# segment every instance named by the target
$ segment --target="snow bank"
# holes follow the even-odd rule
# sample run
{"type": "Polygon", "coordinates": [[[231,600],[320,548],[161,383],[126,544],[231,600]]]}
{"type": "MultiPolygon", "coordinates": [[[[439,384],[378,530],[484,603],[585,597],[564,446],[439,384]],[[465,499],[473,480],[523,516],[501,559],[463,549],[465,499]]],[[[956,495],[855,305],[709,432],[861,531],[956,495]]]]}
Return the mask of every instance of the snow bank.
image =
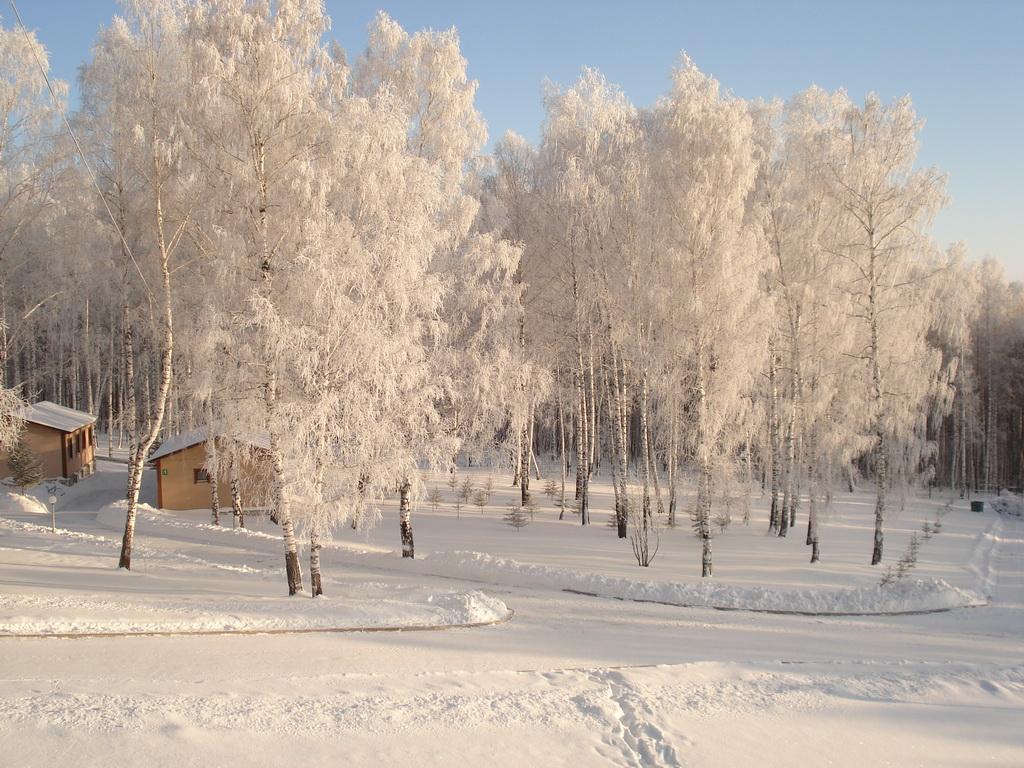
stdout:
{"type": "Polygon", "coordinates": [[[437,575],[469,578],[500,584],[572,591],[604,597],[693,607],[820,615],[887,614],[941,610],[986,604],[986,598],[977,592],[961,590],[940,579],[903,580],[893,585],[830,590],[816,589],[787,590],[737,586],[711,581],[698,583],[641,581],[518,562],[477,552],[454,551],[429,554],[424,562],[429,572],[437,575]]]}
{"type": "Polygon", "coordinates": [[[467,624],[493,622],[509,617],[511,613],[503,601],[488,595],[480,591],[473,591],[466,593],[451,593],[429,596],[427,602],[438,611],[439,615],[449,617],[445,624],[467,624]]]}
{"type": "Polygon", "coordinates": [[[501,621],[510,617],[510,611],[502,601],[477,591],[420,596],[396,591],[393,596],[375,599],[354,599],[348,596],[322,597],[315,600],[288,597],[219,599],[154,599],[134,601],[61,595],[0,595],[0,635],[65,635],[102,633],[259,632],[433,628],[471,625],[501,621]]]}
{"type": "MultiPolygon", "coordinates": [[[[97,524],[102,527],[114,530],[123,531],[125,527],[127,508],[127,500],[119,500],[101,507],[97,513],[97,524]]],[[[148,504],[137,503],[137,517],[158,514],[158,510],[148,504]]]]}
{"type": "Polygon", "coordinates": [[[8,491],[0,491],[0,515],[5,516],[40,515],[49,515],[50,511],[42,502],[32,496],[20,494],[8,491]]]}

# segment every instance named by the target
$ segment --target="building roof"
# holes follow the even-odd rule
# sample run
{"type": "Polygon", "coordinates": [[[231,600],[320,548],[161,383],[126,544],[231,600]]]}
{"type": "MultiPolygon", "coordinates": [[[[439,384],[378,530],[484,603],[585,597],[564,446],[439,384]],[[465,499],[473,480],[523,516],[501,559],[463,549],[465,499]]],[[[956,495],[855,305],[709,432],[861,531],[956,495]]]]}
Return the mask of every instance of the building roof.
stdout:
{"type": "Polygon", "coordinates": [[[27,406],[21,414],[26,421],[55,429],[64,432],[73,432],[95,422],[96,417],[88,413],[65,407],[49,401],[41,401],[27,406]]]}
{"type": "MultiPolygon", "coordinates": [[[[204,426],[180,434],[167,439],[149,456],[149,461],[154,461],[189,448],[207,441],[208,437],[208,429],[204,426]]],[[[269,450],[270,445],[269,436],[265,431],[260,433],[250,433],[235,437],[238,441],[253,447],[265,450],[269,450]]]]}

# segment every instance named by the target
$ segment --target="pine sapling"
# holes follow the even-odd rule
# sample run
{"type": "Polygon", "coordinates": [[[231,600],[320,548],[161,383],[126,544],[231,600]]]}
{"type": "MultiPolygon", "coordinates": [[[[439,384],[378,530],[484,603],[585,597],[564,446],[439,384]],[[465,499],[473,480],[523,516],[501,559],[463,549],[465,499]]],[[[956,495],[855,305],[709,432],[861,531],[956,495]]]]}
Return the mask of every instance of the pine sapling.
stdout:
{"type": "Polygon", "coordinates": [[[920,539],[916,533],[913,534],[906,550],[897,565],[897,578],[900,579],[904,577],[916,566],[920,548],[920,539]]]}
{"type": "Polygon", "coordinates": [[[552,480],[548,480],[545,484],[544,489],[544,493],[549,499],[553,501],[555,496],[557,492],[557,488],[556,483],[552,480]]]}
{"type": "Polygon", "coordinates": [[[21,436],[11,450],[8,461],[15,483],[23,493],[29,488],[40,482],[43,476],[43,469],[40,460],[21,436]]]}
{"type": "Polygon", "coordinates": [[[892,585],[896,580],[896,576],[894,568],[890,564],[884,571],[880,582],[880,586],[884,587],[892,585]]]}
{"type": "Polygon", "coordinates": [[[885,571],[881,580],[881,586],[887,586],[897,582],[905,578],[916,565],[920,549],[921,541],[917,533],[913,533],[906,549],[900,559],[895,566],[889,566],[885,571]]]}
{"type": "Polygon", "coordinates": [[[720,533],[724,534],[725,532],[731,524],[732,521],[731,514],[727,511],[717,513],[713,521],[718,528],[720,533]]]}
{"type": "Polygon", "coordinates": [[[466,477],[459,489],[459,498],[463,504],[468,504],[472,498],[474,487],[471,478],[466,477]]]}
{"type": "Polygon", "coordinates": [[[481,515],[482,515],[488,502],[487,493],[483,490],[477,490],[473,495],[473,502],[478,508],[481,515]]]}
{"type": "Polygon", "coordinates": [[[427,499],[431,507],[432,511],[436,513],[439,505],[442,499],[440,490],[433,486],[428,493],[427,499]]]}
{"type": "Polygon", "coordinates": [[[525,507],[529,515],[531,521],[532,521],[537,510],[537,505],[535,500],[533,496],[527,498],[525,507]]]}
{"type": "Polygon", "coordinates": [[[523,510],[521,506],[513,504],[503,518],[506,523],[516,529],[517,531],[529,524],[530,521],[527,513],[523,510]]]}

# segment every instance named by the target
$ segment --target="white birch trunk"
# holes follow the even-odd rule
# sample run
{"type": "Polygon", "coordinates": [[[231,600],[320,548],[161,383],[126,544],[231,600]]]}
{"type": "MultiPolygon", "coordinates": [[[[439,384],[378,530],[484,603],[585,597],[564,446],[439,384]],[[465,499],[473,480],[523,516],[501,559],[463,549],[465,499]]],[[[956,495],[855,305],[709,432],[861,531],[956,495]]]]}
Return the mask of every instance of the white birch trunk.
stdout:
{"type": "Polygon", "coordinates": [[[413,528],[411,518],[411,486],[410,482],[406,477],[400,487],[399,511],[400,531],[403,558],[415,558],[413,528]]]}
{"type": "MultiPolygon", "coordinates": [[[[154,145],[153,156],[156,239],[159,256],[163,305],[163,333],[160,364],[160,381],[154,410],[148,421],[146,433],[141,441],[131,448],[129,460],[129,474],[126,494],[127,500],[126,521],[118,567],[130,569],[138,500],[145,461],[161,427],[172,377],[173,351],[173,318],[169,254],[164,229],[164,216],[162,204],[162,191],[161,164],[154,145]]],[[[130,329],[126,347],[131,348],[130,329]]]]}

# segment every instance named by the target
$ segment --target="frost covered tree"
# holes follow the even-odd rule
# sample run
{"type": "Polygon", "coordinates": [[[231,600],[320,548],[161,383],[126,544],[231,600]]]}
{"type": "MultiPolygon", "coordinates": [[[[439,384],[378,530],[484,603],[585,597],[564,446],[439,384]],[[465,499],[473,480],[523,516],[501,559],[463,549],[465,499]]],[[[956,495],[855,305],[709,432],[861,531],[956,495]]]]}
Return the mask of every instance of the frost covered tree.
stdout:
{"type": "MultiPolygon", "coordinates": [[[[163,0],[156,3],[126,2],[124,17],[117,17],[109,29],[102,31],[94,52],[96,78],[109,77],[109,72],[101,72],[105,62],[116,61],[117,95],[106,101],[108,119],[122,122],[121,136],[131,135],[131,145],[124,160],[138,180],[142,201],[133,212],[144,225],[143,234],[130,246],[116,217],[111,223],[141,283],[146,298],[144,321],[153,323],[153,391],[145,378],[147,395],[142,428],[133,437],[129,453],[126,521],[119,566],[130,570],[136,511],[145,459],[161,431],[171,386],[173,366],[173,325],[172,260],[182,242],[191,207],[190,192],[195,183],[185,162],[184,124],[186,104],[179,98],[188,81],[182,51],[184,47],[184,7],[179,1],[163,0]]],[[[124,315],[127,392],[128,405],[134,410],[135,386],[133,366],[132,311],[127,307],[124,315]]],[[[88,67],[82,77],[91,77],[88,67]]]]}
{"type": "Polygon", "coordinates": [[[52,202],[52,190],[60,170],[52,143],[57,127],[58,112],[67,94],[67,85],[57,80],[50,81],[54,92],[52,97],[44,78],[48,70],[48,54],[34,34],[21,29],[0,26],[0,61],[4,62],[0,76],[0,371],[4,372],[3,386],[7,386],[6,371],[11,328],[7,300],[12,273],[20,267],[17,257],[24,252],[25,238],[30,235],[32,228],[52,202]]]}
{"type": "Polygon", "coordinates": [[[666,258],[658,278],[668,286],[674,302],[664,317],[662,353],[674,375],[662,400],[687,404],[690,416],[685,438],[698,472],[696,523],[702,546],[702,576],[712,576],[712,505],[717,467],[733,462],[744,395],[759,367],[763,340],[760,307],[760,269],[754,234],[747,220],[747,200],[752,191],[756,172],[752,122],[746,104],[720,91],[719,85],[685,57],[674,73],[672,91],[655,109],[653,181],[659,193],[658,231],[666,258]]]}
{"type": "Polygon", "coordinates": [[[599,301],[603,241],[610,233],[617,180],[615,164],[611,160],[635,134],[635,111],[620,90],[610,85],[597,71],[585,69],[575,86],[561,91],[551,86],[545,96],[547,115],[537,156],[537,198],[546,215],[531,247],[544,250],[548,262],[526,279],[554,281],[547,310],[552,317],[552,347],[564,354],[563,378],[572,384],[564,404],[572,417],[576,475],[576,496],[582,525],[590,523],[589,485],[597,456],[598,413],[602,391],[600,362],[602,335],[599,301]]]}
{"type": "Polygon", "coordinates": [[[269,453],[273,474],[271,506],[282,530],[289,595],[302,590],[302,577],[294,526],[285,442],[293,427],[286,370],[287,327],[283,317],[289,272],[317,238],[307,225],[323,207],[327,185],[318,170],[327,105],[339,86],[335,64],[321,40],[329,22],[320,3],[283,0],[272,5],[232,0],[211,0],[189,8],[189,29],[193,39],[192,67],[203,76],[195,79],[196,101],[203,109],[197,120],[197,142],[214,153],[203,160],[210,173],[208,182],[229,195],[230,205],[221,208],[219,220],[205,233],[212,258],[226,260],[226,272],[247,277],[250,285],[225,313],[231,328],[232,354],[240,360],[246,379],[238,390],[243,396],[224,402],[225,415],[237,424],[269,433],[269,453]]]}
{"type": "MultiPolygon", "coordinates": [[[[943,199],[940,176],[914,167],[919,124],[907,99],[855,105],[845,93],[810,88],[783,102],[745,104],[683,58],[664,97],[641,110],[593,69],[567,87],[544,87],[545,120],[536,146],[509,133],[483,158],[486,132],[456,30],[407,32],[384,13],[372,20],[365,51],[351,60],[328,40],[330,22],[320,0],[133,0],[100,36],[81,74],[81,106],[69,119],[78,143],[56,135],[65,87],[55,82],[56,103],[45,89],[46,54],[30,33],[0,29],[0,111],[0,444],[18,434],[21,392],[98,413],[109,451],[127,439],[131,459],[122,565],[129,568],[141,466],[155,442],[204,423],[211,436],[210,469],[226,468],[235,525],[245,524],[239,478],[248,442],[268,434],[273,480],[268,503],[281,526],[289,593],[303,589],[299,550],[308,545],[313,596],[325,591],[321,548],[339,525],[371,526],[396,498],[403,555],[414,557],[413,515],[425,469],[452,470],[457,460],[511,463],[522,510],[530,509],[530,470],[540,480],[543,456],[559,464],[562,515],[572,472],[581,523],[590,522],[592,477],[608,475],[617,535],[627,540],[675,523],[677,499],[693,481],[704,574],[710,576],[712,524],[750,513],[748,497],[758,474],[771,500],[770,529],[788,535],[805,509],[812,562],[822,557],[819,518],[839,478],[865,477],[877,484],[873,561],[881,558],[888,495],[913,482],[945,483],[965,494],[1024,485],[1024,293],[994,262],[970,263],[961,247],[940,254],[927,237],[928,221],[943,199]]],[[[213,516],[229,488],[216,487],[213,516]]]]}
{"type": "Polygon", "coordinates": [[[929,281],[932,325],[929,330],[931,344],[942,353],[942,371],[947,385],[938,389],[937,411],[929,437],[936,442],[929,483],[942,483],[959,491],[961,498],[966,498],[968,487],[968,456],[976,404],[975,369],[973,355],[975,329],[973,325],[979,315],[980,291],[977,267],[968,262],[966,248],[963,243],[955,243],[939,258],[940,263],[929,281]]]}
{"type": "Polygon", "coordinates": [[[855,354],[861,361],[865,389],[864,402],[874,443],[873,460],[877,491],[871,564],[878,564],[882,559],[887,492],[894,476],[904,465],[894,460],[923,439],[922,406],[929,394],[940,358],[928,345],[925,332],[931,319],[918,302],[928,276],[923,260],[931,247],[924,229],[943,200],[944,179],[933,169],[914,169],[920,124],[907,97],[885,104],[870,94],[861,108],[852,104],[845,109],[842,124],[832,129],[825,170],[828,192],[843,212],[831,250],[845,265],[844,287],[852,304],[849,315],[860,325],[855,354]]]}
{"type": "Polygon", "coordinates": [[[848,381],[853,338],[843,310],[847,300],[840,278],[844,268],[829,248],[841,210],[826,193],[822,148],[827,146],[826,137],[840,124],[847,104],[845,95],[811,88],[787,102],[754,105],[755,138],[761,156],[756,195],[756,214],[760,217],[766,268],[766,292],[774,311],[768,351],[769,443],[771,470],[771,528],[783,537],[796,520],[796,503],[801,479],[807,488],[808,506],[807,544],[812,546],[812,563],[819,560],[818,508],[835,466],[845,466],[865,448],[857,439],[856,420],[841,414],[853,393],[844,390],[843,382],[848,381]]]}
{"type": "MultiPolygon", "coordinates": [[[[404,400],[404,429],[411,454],[431,464],[450,460],[460,446],[471,454],[495,455],[502,447],[496,439],[513,398],[523,387],[514,382],[526,374],[514,343],[519,320],[518,249],[484,226],[480,218],[478,157],[486,137],[485,125],[473,102],[477,83],[468,78],[456,31],[423,31],[410,35],[385,14],[379,14],[370,28],[368,47],[356,65],[353,79],[357,93],[376,102],[386,102],[406,121],[408,159],[434,174],[438,184],[433,189],[409,189],[418,199],[392,198],[404,202],[405,210],[393,212],[396,219],[423,223],[416,232],[421,239],[401,249],[418,259],[405,274],[408,281],[424,269],[425,279],[419,301],[410,305],[406,323],[419,333],[406,338],[404,346],[419,355],[430,382],[409,381],[420,393],[406,392],[404,400]],[[423,208],[432,202],[434,211],[423,208]]],[[[410,494],[419,492],[411,477],[398,478],[403,555],[414,555],[410,494]]]]}
{"type": "MultiPolygon", "coordinates": [[[[58,80],[51,80],[52,95],[45,80],[49,65],[47,52],[33,34],[25,30],[0,26],[0,61],[4,62],[0,76],[0,448],[9,450],[14,447],[23,427],[21,412],[23,405],[21,376],[15,375],[13,385],[7,368],[15,341],[21,345],[32,346],[31,336],[40,312],[45,313],[56,294],[45,278],[37,283],[31,273],[37,243],[33,237],[52,201],[52,191],[61,169],[53,145],[58,112],[66,97],[67,85],[58,80]],[[18,294],[23,304],[11,311],[11,299],[18,294]]],[[[20,373],[15,359],[13,373],[20,373]]]]}

